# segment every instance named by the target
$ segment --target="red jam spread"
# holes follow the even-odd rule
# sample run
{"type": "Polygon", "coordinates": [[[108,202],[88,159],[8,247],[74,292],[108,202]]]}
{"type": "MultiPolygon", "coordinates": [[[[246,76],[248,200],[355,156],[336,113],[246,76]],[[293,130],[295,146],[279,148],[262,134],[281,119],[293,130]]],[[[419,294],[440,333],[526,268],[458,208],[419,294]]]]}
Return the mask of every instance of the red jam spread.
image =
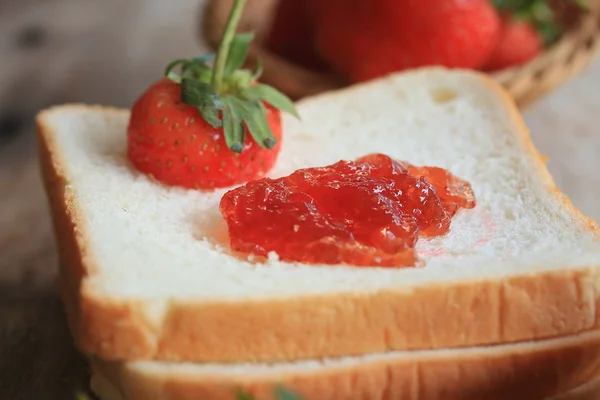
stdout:
{"type": "Polygon", "coordinates": [[[288,176],[277,179],[262,178],[225,193],[220,203],[220,209],[228,226],[232,251],[266,257],[270,251],[278,254],[280,260],[292,262],[390,267],[413,266],[417,260],[415,246],[419,237],[432,237],[445,234],[449,231],[452,216],[461,208],[474,208],[475,200],[470,184],[439,167],[416,167],[404,162],[396,161],[383,154],[371,154],[353,161],[341,161],[329,166],[297,170],[288,176]]]}

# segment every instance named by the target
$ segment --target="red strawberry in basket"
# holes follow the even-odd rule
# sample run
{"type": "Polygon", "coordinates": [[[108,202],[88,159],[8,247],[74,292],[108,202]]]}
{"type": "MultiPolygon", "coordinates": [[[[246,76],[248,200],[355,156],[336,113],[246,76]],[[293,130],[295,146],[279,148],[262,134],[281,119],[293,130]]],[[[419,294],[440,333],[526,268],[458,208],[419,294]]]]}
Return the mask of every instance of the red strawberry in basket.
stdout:
{"type": "Polygon", "coordinates": [[[524,64],[534,59],[548,46],[557,40],[564,31],[565,27],[575,22],[585,6],[584,0],[493,0],[494,4],[503,17],[498,41],[483,69],[491,71],[524,64]]]}
{"type": "Polygon", "coordinates": [[[260,73],[240,68],[246,57],[252,34],[234,34],[245,1],[236,0],[214,63],[210,66],[208,56],[190,60],[176,60],[166,68],[166,77],[152,85],[135,103],[132,108],[128,131],[128,158],[137,169],[166,184],[203,189],[229,186],[261,177],[273,167],[279,151],[281,135],[280,110],[296,114],[293,104],[287,97],[273,88],[256,82],[260,73]],[[181,67],[181,76],[173,72],[175,67],[181,67]]]}
{"type": "Polygon", "coordinates": [[[498,13],[489,0],[329,0],[315,2],[316,16],[316,37],[318,49],[321,55],[334,69],[354,81],[363,81],[405,69],[433,65],[467,68],[479,68],[485,63],[494,47],[499,32],[500,20],[498,13]]]}
{"type": "Polygon", "coordinates": [[[533,59],[543,51],[544,45],[543,39],[538,31],[530,22],[509,17],[504,17],[500,37],[496,45],[483,69],[492,71],[523,64],[533,59]]]}
{"type": "Polygon", "coordinates": [[[274,15],[270,30],[266,40],[266,48],[281,57],[289,61],[309,69],[317,71],[323,71],[327,70],[327,66],[317,54],[315,50],[314,41],[314,22],[312,4],[313,0],[279,0],[274,15]]]}

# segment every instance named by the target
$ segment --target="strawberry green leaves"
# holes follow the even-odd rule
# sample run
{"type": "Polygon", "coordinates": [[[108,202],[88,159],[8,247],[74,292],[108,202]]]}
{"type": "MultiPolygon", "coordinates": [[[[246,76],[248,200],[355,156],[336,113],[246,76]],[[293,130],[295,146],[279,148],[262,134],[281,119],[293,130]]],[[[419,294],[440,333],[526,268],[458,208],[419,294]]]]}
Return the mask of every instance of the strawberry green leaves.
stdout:
{"type": "Polygon", "coordinates": [[[255,101],[241,100],[227,94],[223,99],[224,106],[222,110],[223,118],[223,128],[226,142],[230,150],[236,152],[241,152],[243,148],[244,138],[244,125],[246,126],[251,136],[261,147],[269,149],[273,148],[277,142],[273,134],[266,117],[267,111],[261,101],[255,101]]]}
{"type": "Polygon", "coordinates": [[[250,44],[254,37],[254,32],[248,33],[242,33],[235,35],[232,41],[224,69],[224,76],[230,76],[236,71],[241,68],[244,63],[248,53],[248,49],[250,44]]]}
{"type": "Polygon", "coordinates": [[[293,103],[286,95],[267,85],[256,83],[262,72],[262,63],[257,59],[256,70],[242,69],[249,52],[250,44],[254,37],[252,32],[236,34],[236,27],[239,22],[246,0],[235,0],[225,27],[213,65],[208,65],[214,55],[201,56],[190,60],[178,59],[168,64],[164,75],[181,86],[181,102],[197,108],[203,119],[215,129],[222,128],[226,143],[230,150],[237,153],[243,152],[246,128],[253,140],[263,148],[272,149],[277,143],[268,121],[268,112],[263,102],[281,111],[299,117],[293,103]],[[180,66],[180,74],[173,72],[180,66]]]}
{"type": "Polygon", "coordinates": [[[223,107],[221,98],[215,93],[210,85],[198,80],[187,78],[183,78],[181,81],[181,98],[184,103],[190,105],[197,107],[204,120],[215,128],[222,126],[222,122],[219,118],[219,112],[223,107]]]}
{"type": "Polygon", "coordinates": [[[228,17],[221,39],[213,71],[212,84],[214,90],[219,93],[222,85],[227,61],[230,55],[230,49],[236,35],[236,29],[241,17],[247,0],[235,0],[228,17]]]}
{"type": "Polygon", "coordinates": [[[243,95],[247,98],[253,100],[262,100],[270,104],[274,107],[291,114],[298,118],[299,118],[299,114],[295,108],[293,102],[285,95],[273,87],[263,84],[257,84],[259,85],[251,86],[243,91],[243,95]]]}
{"type": "Polygon", "coordinates": [[[235,99],[228,97],[224,97],[223,100],[224,105],[223,110],[223,127],[226,143],[230,150],[236,153],[241,153],[243,149],[244,137],[244,130],[242,124],[243,121],[242,114],[237,105],[235,99]]]}
{"type": "Polygon", "coordinates": [[[262,75],[263,71],[263,65],[260,59],[257,59],[256,62],[256,66],[255,71],[252,76],[251,80],[254,82],[258,80],[262,75]]]}
{"type": "Polygon", "coordinates": [[[223,124],[221,120],[220,118],[219,120],[219,110],[215,108],[203,108],[199,107],[198,110],[201,115],[206,122],[210,124],[213,128],[220,128],[223,124]]]}
{"type": "MultiPolygon", "coordinates": [[[[555,10],[550,2],[546,0],[493,0],[492,2],[497,9],[501,12],[510,14],[514,18],[521,20],[528,21],[538,31],[546,46],[553,44],[564,32],[564,28],[561,24],[555,10]]],[[[588,11],[586,0],[569,0],[582,12],[588,11]]]]}
{"type": "Polygon", "coordinates": [[[200,81],[188,78],[183,78],[181,82],[181,98],[184,103],[203,108],[208,107],[220,109],[222,104],[220,97],[212,89],[210,85],[200,81]]]}
{"type": "Polygon", "coordinates": [[[205,54],[207,55],[200,56],[190,60],[186,59],[177,59],[168,64],[164,73],[168,78],[177,83],[181,83],[182,78],[192,78],[208,83],[212,76],[212,70],[208,63],[208,62],[214,58],[214,54],[205,54]],[[173,71],[179,66],[181,70],[181,76],[173,71]]]}
{"type": "Polygon", "coordinates": [[[270,86],[259,84],[246,88],[237,93],[218,95],[209,84],[190,78],[181,78],[181,98],[184,103],[196,107],[206,122],[215,128],[223,127],[224,136],[228,147],[232,152],[240,153],[243,149],[244,139],[244,125],[246,126],[251,136],[261,147],[269,149],[273,148],[277,142],[272,132],[267,119],[267,110],[263,102],[269,103],[274,107],[298,117],[298,114],[291,100],[283,94],[270,86]]]}
{"type": "Polygon", "coordinates": [[[259,101],[250,103],[246,102],[240,103],[244,112],[244,121],[253,139],[262,147],[269,149],[273,148],[277,142],[272,133],[266,118],[266,110],[263,104],[259,101]]]}
{"type": "MultiPolygon", "coordinates": [[[[547,6],[549,2],[546,0],[491,0],[494,6],[501,11],[513,11],[517,10],[530,9],[533,7],[539,7],[541,3],[545,3],[547,6]]],[[[570,0],[583,10],[587,9],[587,0],[570,0]]]]}

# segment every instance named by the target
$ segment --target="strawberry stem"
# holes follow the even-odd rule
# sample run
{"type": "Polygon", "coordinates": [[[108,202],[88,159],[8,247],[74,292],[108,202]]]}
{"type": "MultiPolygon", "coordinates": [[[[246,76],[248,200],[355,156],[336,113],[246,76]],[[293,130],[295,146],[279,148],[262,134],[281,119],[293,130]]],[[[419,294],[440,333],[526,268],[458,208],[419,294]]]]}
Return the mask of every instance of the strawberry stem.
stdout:
{"type": "Polygon", "coordinates": [[[245,4],[247,0],[236,0],[231,10],[221,39],[214,66],[212,84],[213,90],[218,94],[220,91],[225,67],[229,53],[230,47],[236,32],[236,29],[242,14],[245,4]]]}

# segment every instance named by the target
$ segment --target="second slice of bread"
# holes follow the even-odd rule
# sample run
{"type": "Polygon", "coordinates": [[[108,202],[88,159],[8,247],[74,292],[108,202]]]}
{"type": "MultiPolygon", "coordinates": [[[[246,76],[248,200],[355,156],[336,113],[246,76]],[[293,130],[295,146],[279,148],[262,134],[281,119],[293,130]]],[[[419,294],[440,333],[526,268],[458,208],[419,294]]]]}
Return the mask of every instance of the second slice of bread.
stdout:
{"type": "Polygon", "coordinates": [[[478,203],[475,209],[458,212],[446,237],[420,241],[417,251],[426,264],[423,268],[381,269],[282,263],[274,257],[262,265],[239,259],[228,250],[226,229],[217,207],[224,190],[205,192],[162,186],[132,168],[125,155],[128,111],[96,106],[68,105],[45,110],[38,117],[41,165],[53,215],[61,262],[61,289],[75,341],[82,350],[105,359],[149,359],[224,362],[289,360],[354,355],[392,350],[441,348],[522,341],[575,333],[598,327],[600,244],[597,225],[579,213],[553,183],[513,103],[497,85],[476,73],[433,68],[396,75],[298,103],[302,121],[284,117],[284,136],[281,154],[271,176],[281,176],[302,167],[319,166],[379,151],[417,165],[443,166],[472,184],[478,203]]]}
{"type": "Polygon", "coordinates": [[[200,364],[147,361],[135,362],[105,362],[97,359],[92,362],[92,389],[104,400],[234,400],[238,390],[254,395],[256,400],[272,400],[275,389],[281,387],[300,395],[302,400],[535,400],[565,400],[585,394],[585,388],[574,389],[589,383],[590,397],[578,397],[587,400],[597,400],[600,392],[591,382],[600,375],[600,330],[557,339],[515,344],[459,349],[393,352],[341,358],[280,363],[200,364]]]}

